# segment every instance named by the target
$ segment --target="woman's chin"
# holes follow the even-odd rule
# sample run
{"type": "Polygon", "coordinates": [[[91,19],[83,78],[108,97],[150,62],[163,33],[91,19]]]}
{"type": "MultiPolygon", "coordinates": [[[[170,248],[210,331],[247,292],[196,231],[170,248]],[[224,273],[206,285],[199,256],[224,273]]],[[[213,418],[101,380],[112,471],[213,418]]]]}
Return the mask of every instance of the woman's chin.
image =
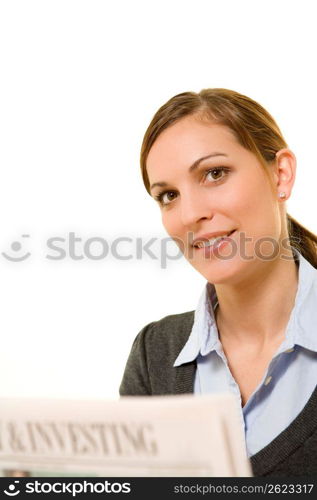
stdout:
{"type": "Polygon", "coordinates": [[[233,284],[239,282],[243,277],[243,272],[245,267],[245,263],[240,259],[236,257],[230,259],[226,259],[214,258],[207,261],[198,263],[193,261],[191,263],[196,270],[205,277],[208,282],[215,284],[222,284],[229,283],[233,284]]]}

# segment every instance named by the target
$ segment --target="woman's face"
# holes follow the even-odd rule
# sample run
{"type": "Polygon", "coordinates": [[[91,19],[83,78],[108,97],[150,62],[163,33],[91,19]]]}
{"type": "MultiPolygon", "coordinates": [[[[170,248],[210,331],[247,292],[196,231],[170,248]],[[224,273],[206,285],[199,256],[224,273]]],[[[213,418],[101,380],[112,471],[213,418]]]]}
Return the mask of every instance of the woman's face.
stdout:
{"type": "Polygon", "coordinates": [[[211,283],[230,283],[238,282],[256,269],[269,261],[274,249],[272,241],[279,242],[282,234],[280,207],[267,175],[255,155],[241,146],[228,128],[221,125],[201,121],[192,115],[180,120],[160,134],[150,150],[147,160],[147,170],[151,188],[151,195],[158,200],[161,211],[163,224],[167,232],[176,242],[190,263],[211,283]]]}

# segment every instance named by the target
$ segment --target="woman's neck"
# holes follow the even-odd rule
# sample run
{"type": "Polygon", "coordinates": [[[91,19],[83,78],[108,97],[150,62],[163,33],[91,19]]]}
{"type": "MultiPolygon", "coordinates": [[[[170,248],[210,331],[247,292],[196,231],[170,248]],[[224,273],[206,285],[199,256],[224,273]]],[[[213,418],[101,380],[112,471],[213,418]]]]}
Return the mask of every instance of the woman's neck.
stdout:
{"type": "Polygon", "coordinates": [[[285,329],[294,305],[298,284],[298,269],[295,261],[278,258],[273,261],[263,261],[257,266],[257,272],[253,273],[252,277],[234,285],[221,284],[215,286],[219,305],[215,312],[216,319],[221,339],[232,342],[249,341],[260,346],[273,342],[284,337],[285,329]]]}

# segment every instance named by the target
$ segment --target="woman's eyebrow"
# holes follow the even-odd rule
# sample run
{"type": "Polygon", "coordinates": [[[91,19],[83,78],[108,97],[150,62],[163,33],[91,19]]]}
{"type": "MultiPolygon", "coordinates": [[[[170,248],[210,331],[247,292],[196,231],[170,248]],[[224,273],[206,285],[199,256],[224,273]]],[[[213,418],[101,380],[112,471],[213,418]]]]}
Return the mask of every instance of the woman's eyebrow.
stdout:
{"type": "MultiPolygon", "coordinates": [[[[198,159],[190,166],[188,170],[190,173],[194,171],[198,166],[201,162],[212,157],[221,156],[227,157],[228,155],[224,153],[219,152],[215,152],[205,156],[204,156],[198,159]]],[[[157,186],[162,187],[166,187],[168,184],[166,182],[160,181],[162,182],[157,182],[151,185],[150,190],[157,186]]]]}

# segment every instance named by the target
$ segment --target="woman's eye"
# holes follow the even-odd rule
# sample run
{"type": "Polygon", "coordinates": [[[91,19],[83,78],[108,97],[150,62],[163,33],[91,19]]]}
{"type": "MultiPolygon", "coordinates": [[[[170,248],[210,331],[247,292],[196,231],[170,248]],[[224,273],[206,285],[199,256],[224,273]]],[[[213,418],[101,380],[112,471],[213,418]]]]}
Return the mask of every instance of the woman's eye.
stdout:
{"type": "MultiPolygon", "coordinates": [[[[231,168],[225,167],[215,167],[207,170],[204,174],[204,180],[206,179],[214,183],[223,179],[227,175],[231,168]]],[[[173,191],[164,191],[153,197],[158,201],[161,206],[166,206],[170,204],[177,196],[177,192],[173,191]]]]}
{"type": "Polygon", "coordinates": [[[176,193],[172,191],[166,191],[161,193],[155,197],[158,202],[162,205],[166,205],[173,201],[176,195],[176,193]]]}
{"type": "Polygon", "coordinates": [[[211,177],[212,181],[216,181],[221,179],[226,175],[227,171],[228,170],[223,167],[217,167],[219,168],[214,168],[207,171],[206,176],[207,179],[210,173],[211,177]]]}

